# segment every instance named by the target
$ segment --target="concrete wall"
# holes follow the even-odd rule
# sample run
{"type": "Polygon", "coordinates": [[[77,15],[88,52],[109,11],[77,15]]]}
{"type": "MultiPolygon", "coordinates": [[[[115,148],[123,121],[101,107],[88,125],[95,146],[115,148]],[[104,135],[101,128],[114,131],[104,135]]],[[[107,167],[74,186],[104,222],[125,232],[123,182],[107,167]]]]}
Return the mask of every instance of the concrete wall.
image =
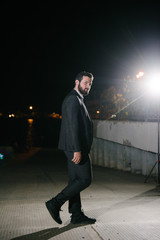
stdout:
{"type": "MultiPolygon", "coordinates": [[[[94,120],[94,138],[92,147],[91,151],[91,155],[93,164],[106,167],[115,168],[126,171],[130,171],[136,173],[140,173],[144,175],[148,175],[153,166],[156,162],[158,157],[158,123],[154,122],[130,122],[94,120]]],[[[154,169],[153,174],[156,174],[157,170],[157,165],[154,169]]]]}

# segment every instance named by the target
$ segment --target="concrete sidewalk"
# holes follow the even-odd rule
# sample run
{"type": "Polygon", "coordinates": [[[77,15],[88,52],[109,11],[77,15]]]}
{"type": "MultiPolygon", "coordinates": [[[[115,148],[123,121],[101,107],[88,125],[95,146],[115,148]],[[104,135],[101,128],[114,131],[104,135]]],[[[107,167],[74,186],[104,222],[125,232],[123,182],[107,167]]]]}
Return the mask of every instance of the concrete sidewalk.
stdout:
{"type": "Polygon", "coordinates": [[[108,240],[160,240],[160,188],[156,186],[156,182],[149,178],[148,184],[144,184],[144,176],[132,174],[111,169],[93,166],[93,184],[81,193],[83,209],[86,215],[98,219],[94,225],[74,225],[70,224],[70,216],[68,212],[68,203],[65,203],[62,208],[61,217],[64,224],[60,225],[53,221],[45,207],[44,203],[58,193],[66,184],[68,180],[67,173],[67,165],[63,152],[52,149],[41,149],[30,154],[26,157],[19,155],[15,161],[0,167],[0,240],[46,240],[50,239],[63,240],[97,240],[101,239],[108,240]]]}

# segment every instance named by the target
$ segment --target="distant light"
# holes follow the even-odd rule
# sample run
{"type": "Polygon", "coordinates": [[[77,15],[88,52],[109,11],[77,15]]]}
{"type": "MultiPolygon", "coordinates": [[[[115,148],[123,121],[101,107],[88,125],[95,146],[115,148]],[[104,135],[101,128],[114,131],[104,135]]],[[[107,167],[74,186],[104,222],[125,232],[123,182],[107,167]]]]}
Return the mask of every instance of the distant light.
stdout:
{"type": "Polygon", "coordinates": [[[138,79],[144,76],[144,72],[140,71],[142,72],[139,72],[136,76],[138,79]]]}
{"type": "Polygon", "coordinates": [[[33,110],[33,106],[29,106],[29,109],[32,110],[33,110]]]}
{"type": "Polygon", "coordinates": [[[101,111],[97,110],[97,114],[101,113],[99,112],[101,111]]]}
{"type": "Polygon", "coordinates": [[[56,118],[62,118],[62,116],[61,115],[54,112],[51,114],[49,114],[49,117],[56,118]]]}
{"type": "Polygon", "coordinates": [[[15,115],[16,114],[9,114],[9,118],[12,118],[13,117],[14,119],[15,115]]]}
{"type": "Polygon", "coordinates": [[[4,155],[0,153],[0,160],[3,160],[4,159],[4,155]]]}
{"type": "Polygon", "coordinates": [[[32,124],[34,120],[32,119],[28,119],[28,123],[31,124],[32,124]]]}

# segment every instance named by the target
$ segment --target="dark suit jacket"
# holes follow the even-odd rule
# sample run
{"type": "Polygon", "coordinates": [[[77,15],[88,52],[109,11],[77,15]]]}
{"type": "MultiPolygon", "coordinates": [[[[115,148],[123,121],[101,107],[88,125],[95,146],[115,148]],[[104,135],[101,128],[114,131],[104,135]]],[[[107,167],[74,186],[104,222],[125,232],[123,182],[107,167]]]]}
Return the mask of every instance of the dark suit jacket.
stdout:
{"type": "Polygon", "coordinates": [[[80,152],[85,153],[89,153],[92,144],[93,136],[93,125],[88,113],[88,112],[82,98],[81,97],[77,92],[77,91],[73,89],[66,97],[63,102],[62,107],[62,119],[60,133],[58,148],[65,151],[80,152]]]}

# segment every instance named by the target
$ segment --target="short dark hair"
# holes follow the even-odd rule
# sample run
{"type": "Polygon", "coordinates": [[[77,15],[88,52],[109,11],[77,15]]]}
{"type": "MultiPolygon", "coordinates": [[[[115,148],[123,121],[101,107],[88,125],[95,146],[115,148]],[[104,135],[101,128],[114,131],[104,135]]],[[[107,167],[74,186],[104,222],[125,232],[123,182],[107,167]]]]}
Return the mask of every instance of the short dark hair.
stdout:
{"type": "Polygon", "coordinates": [[[92,79],[90,80],[93,80],[94,79],[93,74],[85,71],[81,71],[83,72],[78,73],[76,76],[75,80],[78,80],[80,83],[83,77],[83,76],[87,76],[92,79]]]}

